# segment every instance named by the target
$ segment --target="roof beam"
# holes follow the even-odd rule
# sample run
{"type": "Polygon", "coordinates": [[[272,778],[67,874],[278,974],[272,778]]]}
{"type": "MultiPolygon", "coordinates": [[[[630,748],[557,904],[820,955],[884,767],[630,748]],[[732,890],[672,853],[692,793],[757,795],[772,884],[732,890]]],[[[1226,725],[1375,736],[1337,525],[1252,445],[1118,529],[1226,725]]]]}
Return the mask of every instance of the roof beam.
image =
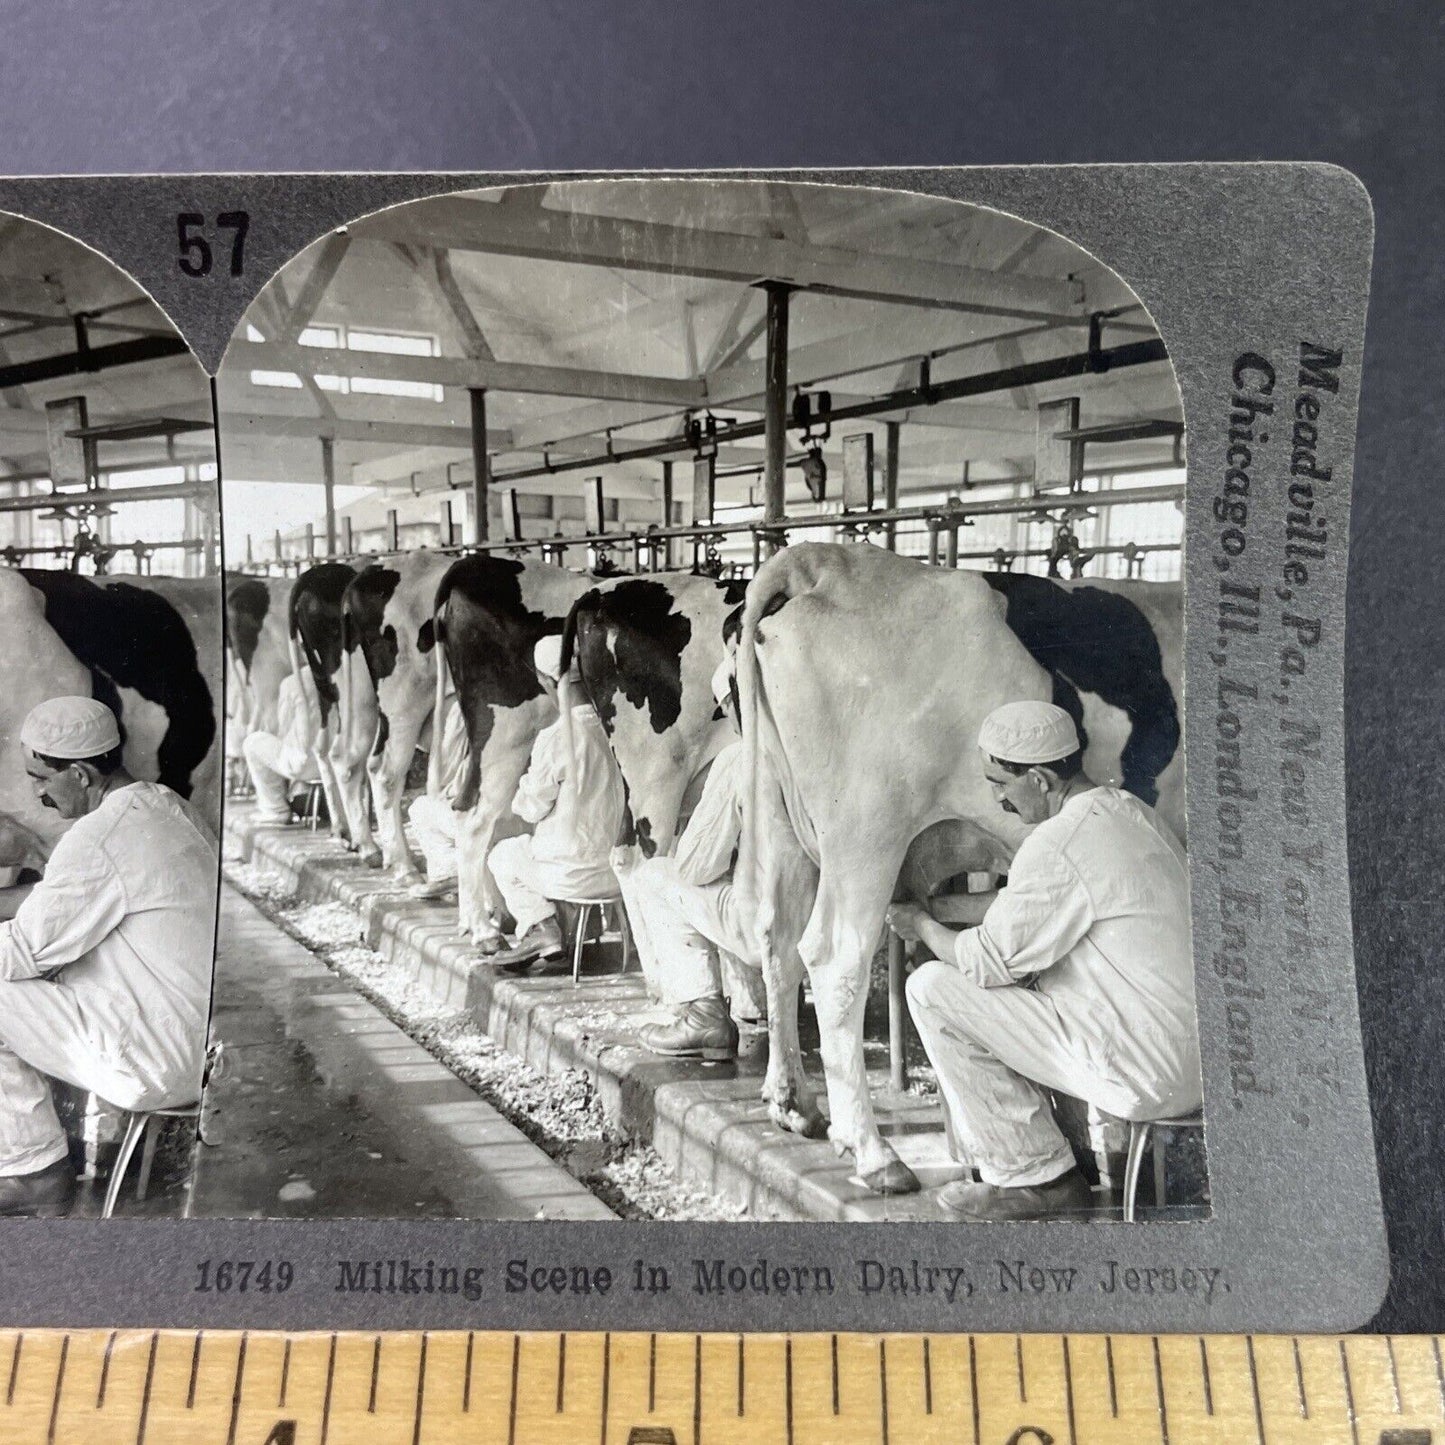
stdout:
{"type": "MultiPolygon", "coordinates": [[[[335,416],[329,418],[259,414],[249,410],[223,410],[221,415],[223,447],[227,439],[249,436],[313,440],[327,437],[337,441],[421,447],[442,447],[470,454],[471,440],[469,426],[368,420],[335,416]]],[[[494,437],[501,450],[511,450],[511,433],[501,429],[489,429],[489,444],[494,437]]]]}
{"type": "MultiPolygon", "coordinates": [[[[345,256],[350,244],[348,235],[332,233],[322,242],[312,266],[295,300],[286,305],[281,320],[281,338],[293,343],[311,321],[345,256]]],[[[276,290],[281,290],[281,278],[277,277],[276,290]]]]}
{"type": "Polygon", "coordinates": [[[415,242],[420,233],[434,247],[606,267],[617,270],[681,274],[750,284],[770,279],[833,295],[885,303],[1034,318],[1079,314],[1084,302],[1082,282],[1017,275],[897,256],[870,254],[853,249],[543,209],[527,210],[452,197],[427,202],[423,216],[386,211],[352,224],[350,234],[366,240],[415,242]]]}
{"type": "Polygon", "coordinates": [[[504,391],[651,403],[685,408],[702,404],[705,394],[701,381],[463,358],[407,356],[233,339],[226,353],[227,368],[284,370],[289,372],[415,381],[458,387],[484,387],[504,391]]]}

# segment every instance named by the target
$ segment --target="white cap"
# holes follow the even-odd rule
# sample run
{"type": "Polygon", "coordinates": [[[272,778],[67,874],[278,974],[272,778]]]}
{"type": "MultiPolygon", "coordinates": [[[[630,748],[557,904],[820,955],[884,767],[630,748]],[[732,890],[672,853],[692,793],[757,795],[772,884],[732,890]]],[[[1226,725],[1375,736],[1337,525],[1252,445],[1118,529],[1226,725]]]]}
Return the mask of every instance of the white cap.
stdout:
{"type": "Polygon", "coordinates": [[[560,675],[562,640],[561,635],[548,635],[539,640],[534,649],[534,664],[537,670],[555,681],[560,675]]]}
{"type": "Polygon", "coordinates": [[[731,659],[725,656],[712,676],[711,683],[712,693],[716,702],[721,706],[731,700],[731,684],[732,672],[731,659]]]}
{"type": "Polygon", "coordinates": [[[979,747],[988,755],[1001,761],[1029,765],[1047,764],[1061,760],[1079,749],[1080,742],[1073,718],[1063,709],[1050,703],[1030,700],[1008,703],[992,711],[983,722],[978,739],[979,747]]]}
{"type": "Polygon", "coordinates": [[[116,717],[107,705],[90,697],[60,696],[40,703],[27,715],[20,732],[20,742],[34,753],[66,760],[76,760],[102,756],[120,745],[120,734],[116,717]]]}

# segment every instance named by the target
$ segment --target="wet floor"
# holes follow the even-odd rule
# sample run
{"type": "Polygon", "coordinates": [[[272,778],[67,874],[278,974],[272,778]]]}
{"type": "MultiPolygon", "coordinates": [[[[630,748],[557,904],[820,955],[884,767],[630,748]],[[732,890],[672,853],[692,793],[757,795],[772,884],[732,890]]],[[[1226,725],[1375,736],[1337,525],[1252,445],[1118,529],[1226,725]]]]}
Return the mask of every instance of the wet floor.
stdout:
{"type": "Polygon", "coordinates": [[[240,896],[228,888],[223,893],[213,1029],[224,1045],[222,1067],[209,1088],[192,1204],[195,1217],[606,1218],[606,1207],[354,990],[240,896]]]}

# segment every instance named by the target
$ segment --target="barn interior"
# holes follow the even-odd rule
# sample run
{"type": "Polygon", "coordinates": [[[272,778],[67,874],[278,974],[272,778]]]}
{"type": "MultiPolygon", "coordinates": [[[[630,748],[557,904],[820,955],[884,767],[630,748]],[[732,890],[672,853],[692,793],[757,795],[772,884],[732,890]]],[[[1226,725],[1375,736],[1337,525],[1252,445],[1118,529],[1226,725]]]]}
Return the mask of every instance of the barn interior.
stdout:
{"type": "MultiPolygon", "coordinates": [[[[237,327],[218,379],[227,573],[287,580],[328,558],[355,562],[420,548],[489,549],[577,568],[608,562],[634,572],[698,568],[741,579],[785,541],[863,541],[942,566],[1179,583],[1185,446],[1181,398],[1160,332],[1124,281],[1066,239],[1009,216],[904,192],[779,183],[607,180],[448,195],[364,217],[318,241],[274,278],[237,327]]],[[[761,1065],[664,1064],[636,1049],[634,1018],[648,1003],[616,937],[588,945],[580,986],[569,975],[508,980],[479,967],[447,902],[416,900],[312,828],[256,828],[243,803],[228,807],[229,893],[218,976],[217,1023],[241,1042],[218,1096],[216,1129],[232,1146],[206,1155],[195,1212],[319,1216],[527,1210],[530,1201],[474,1203],[489,1176],[488,1149],[440,1135],[407,1100],[464,1081],[473,1100],[543,1141],[529,1177],[565,1215],[596,1201],[624,1217],[877,1220],[936,1217],[927,1197],[881,1199],[864,1188],[826,1142],[781,1133],[757,1097],[761,1065]],[[299,1046],[311,1062],[312,1086],[286,1075],[288,1098],[319,1092],[315,1110],[278,1124],[273,1095],[299,1046]],[[436,1009],[471,1042],[437,1044],[436,1009]]],[[[879,957],[867,1021],[869,1080],[886,1130],[927,1185],[949,1176],[931,1073],[905,1018],[900,962],[879,957]]],[[[1184,1140],[1154,1207],[1159,1218],[1198,1216],[1203,1158],[1184,1140]]]]}
{"type": "Polygon", "coordinates": [[[0,216],[0,557],[7,565],[92,572],[208,577],[219,572],[215,435],[207,376],[165,315],[146,293],[111,261],[61,233],[20,217],[0,216]]]}
{"type": "Polygon", "coordinates": [[[321,240],[289,265],[251,309],[229,348],[218,384],[227,481],[227,563],[237,569],[291,571],[316,558],[445,545],[527,542],[559,562],[604,550],[626,565],[689,565],[701,554],[743,576],[754,565],[759,525],[787,519],[814,541],[861,535],[960,564],[1044,571],[1089,552],[1088,575],[1178,578],[1183,417],[1171,367],[1152,319],[1120,279],[1064,238],[998,213],[923,196],[800,184],[591,181],[446,196],[366,217],[321,240]],[[825,519],[860,512],[900,515],[850,526],[825,519]]]}

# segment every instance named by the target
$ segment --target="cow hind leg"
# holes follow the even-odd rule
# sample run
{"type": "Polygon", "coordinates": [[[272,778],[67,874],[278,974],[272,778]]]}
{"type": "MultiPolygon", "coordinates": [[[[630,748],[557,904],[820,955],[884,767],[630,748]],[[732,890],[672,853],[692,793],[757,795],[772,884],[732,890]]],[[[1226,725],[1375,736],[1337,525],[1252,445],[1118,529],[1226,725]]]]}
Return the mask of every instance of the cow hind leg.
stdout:
{"type": "Polygon", "coordinates": [[[331,758],[332,740],[329,731],[323,730],[318,735],[315,748],[315,753],[323,792],[327,805],[330,835],[350,850],[353,845],[341,788],[331,758]]]}
{"type": "Polygon", "coordinates": [[[376,815],[383,866],[393,870],[398,881],[406,883],[416,881],[420,876],[404,833],[402,803],[406,778],[427,715],[423,714],[392,721],[386,731],[384,746],[368,758],[367,769],[376,815]]]}
{"type": "Polygon", "coordinates": [[[788,960],[775,959],[765,964],[763,972],[767,995],[769,1058],[761,1092],[772,1120],[780,1129],[808,1137],[823,1137],[827,1128],[803,1068],[798,1028],[799,996],[803,975],[802,963],[794,957],[788,960]]]}
{"type": "Polygon", "coordinates": [[[876,1194],[916,1193],[920,1182],[879,1132],[869,1089],[863,1050],[863,1021],[869,985],[871,961],[902,853],[896,858],[870,863],[868,880],[853,876],[844,887],[830,881],[826,859],[815,910],[798,948],[811,979],[830,1109],[830,1136],[839,1152],[852,1152],[859,1179],[876,1194]]]}

